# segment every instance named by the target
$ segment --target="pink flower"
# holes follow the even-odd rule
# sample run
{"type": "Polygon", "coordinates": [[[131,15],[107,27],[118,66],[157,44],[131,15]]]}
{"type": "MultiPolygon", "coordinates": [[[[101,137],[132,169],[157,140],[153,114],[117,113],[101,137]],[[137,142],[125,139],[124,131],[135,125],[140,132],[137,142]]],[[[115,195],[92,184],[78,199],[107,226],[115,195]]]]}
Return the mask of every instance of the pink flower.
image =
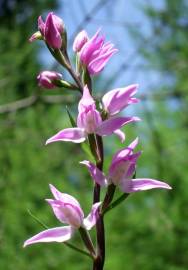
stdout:
{"type": "Polygon", "coordinates": [[[100,36],[100,30],[98,30],[95,35],[84,44],[81,49],[80,54],[80,58],[82,63],[86,65],[90,75],[96,75],[101,72],[113,54],[117,52],[117,49],[113,48],[115,46],[110,42],[104,42],[105,38],[104,36],[100,36]]]}
{"type": "MultiPolygon", "coordinates": [[[[52,13],[54,12],[50,12],[47,17],[45,23],[40,15],[39,19],[38,17],[38,28],[42,36],[45,40],[49,46],[55,49],[60,49],[62,45],[62,34],[64,31],[64,24],[62,20],[57,16],[52,13]]],[[[35,33],[33,34],[29,40],[32,42],[33,41],[37,39],[38,39],[38,35],[36,33],[39,33],[37,32],[35,33]]]]}
{"type": "Polygon", "coordinates": [[[91,211],[88,216],[84,219],[84,214],[82,209],[78,201],[73,197],[67,194],[59,192],[52,184],[50,186],[51,191],[55,199],[47,199],[47,201],[50,205],[57,219],[62,223],[68,224],[68,226],[58,227],[52,228],[41,232],[25,241],[24,243],[24,247],[33,244],[41,242],[64,242],[69,240],[73,235],[75,231],[81,227],[86,228],[84,229],[89,230],[96,224],[97,218],[97,212],[101,203],[100,202],[93,204],[91,211]]]}
{"type": "MultiPolygon", "coordinates": [[[[133,96],[137,91],[138,86],[137,84],[133,84],[123,88],[118,88],[110,91],[105,94],[102,99],[102,103],[103,109],[107,119],[114,116],[115,115],[120,112],[129,105],[135,103],[136,103],[139,101],[138,99],[133,97],[133,96]]],[[[125,139],[125,135],[122,131],[118,129],[119,130],[114,131],[114,135],[115,133],[120,139],[122,143],[125,139]]]]}
{"type": "Polygon", "coordinates": [[[137,98],[133,98],[133,95],[137,92],[138,84],[133,84],[126,87],[120,88],[115,89],[108,92],[103,96],[102,101],[104,111],[107,113],[108,117],[111,116],[112,116],[118,113],[131,104],[136,103],[139,101],[137,98]]]}
{"type": "Polygon", "coordinates": [[[71,141],[75,143],[80,143],[86,140],[88,134],[92,134],[94,133],[103,136],[111,135],[112,133],[126,124],[141,120],[137,117],[115,117],[102,121],[100,114],[96,109],[95,101],[90,94],[87,86],[84,87],[83,95],[78,105],[78,109],[79,113],[77,119],[77,128],[69,128],[62,130],[52,137],[47,140],[46,144],[58,141],[71,141]]]}
{"type": "Polygon", "coordinates": [[[73,51],[75,52],[79,52],[87,41],[89,40],[87,33],[85,30],[81,30],[83,31],[79,32],[75,38],[73,45],[73,51]]]}
{"type": "Polygon", "coordinates": [[[62,75],[59,73],[52,71],[43,71],[37,76],[38,84],[39,86],[49,89],[51,89],[55,87],[57,86],[53,83],[53,80],[60,80],[62,79],[62,75]]]}
{"type": "Polygon", "coordinates": [[[133,153],[134,149],[138,143],[138,139],[136,139],[127,147],[119,151],[113,156],[111,164],[109,169],[108,176],[107,176],[102,172],[92,163],[88,161],[82,161],[81,163],[85,165],[88,169],[94,181],[101,186],[106,186],[110,184],[114,184],[114,185],[119,187],[123,192],[127,193],[131,193],[146,190],[157,188],[168,189],[172,189],[168,184],[154,179],[146,178],[139,178],[133,179],[135,171],[136,165],[137,160],[141,153],[142,152],[133,153]]]}

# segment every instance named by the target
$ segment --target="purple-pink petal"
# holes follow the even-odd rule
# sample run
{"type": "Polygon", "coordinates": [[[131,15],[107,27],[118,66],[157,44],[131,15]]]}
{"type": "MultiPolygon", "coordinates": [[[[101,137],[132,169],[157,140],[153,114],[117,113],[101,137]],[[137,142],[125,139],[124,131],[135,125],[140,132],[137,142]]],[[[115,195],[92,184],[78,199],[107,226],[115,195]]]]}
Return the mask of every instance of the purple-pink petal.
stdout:
{"type": "Polygon", "coordinates": [[[99,49],[102,45],[104,41],[104,37],[99,37],[100,32],[100,28],[91,39],[87,41],[83,47],[82,48],[80,54],[80,58],[83,63],[87,65],[88,65],[91,60],[92,57],[94,52],[96,52],[96,50],[100,50],[99,49]]]}
{"type": "Polygon", "coordinates": [[[120,128],[129,123],[133,122],[140,121],[140,118],[136,117],[118,117],[116,118],[111,118],[102,122],[97,128],[96,131],[97,134],[101,136],[111,135],[114,131],[120,128]]]}
{"type": "Polygon", "coordinates": [[[55,215],[60,222],[68,224],[76,228],[78,228],[80,227],[82,223],[84,218],[84,214],[80,206],[71,203],[66,203],[62,201],[58,200],[54,200],[48,199],[46,200],[50,205],[55,215]]]}
{"type": "Polygon", "coordinates": [[[24,242],[24,247],[28,246],[29,245],[38,243],[43,242],[63,242],[67,241],[72,237],[74,230],[71,226],[66,226],[62,227],[58,227],[50,229],[43,231],[32,237],[24,242]]]}
{"type": "Polygon", "coordinates": [[[104,44],[105,37],[101,35],[100,34],[100,30],[98,30],[96,34],[90,39],[85,43],[80,52],[80,59],[82,63],[86,65],[90,75],[95,75],[102,71],[102,70],[111,57],[116,51],[117,53],[117,49],[113,48],[113,44],[109,42],[105,43],[104,44]]]}
{"type": "Polygon", "coordinates": [[[39,16],[38,19],[38,28],[42,35],[44,35],[45,29],[45,24],[41,16],[39,16]]]}
{"type": "Polygon", "coordinates": [[[95,102],[93,98],[90,93],[89,89],[88,88],[86,84],[84,87],[84,88],[82,97],[79,102],[78,107],[79,114],[80,113],[85,112],[85,110],[89,107],[93,107],[95,110],[95,102]]]}
{"type": "Polygon", "coordinates": [[[136,84],[132,84],[134,85],[130,85],[124,88],[120,88],[112,90],[108,92],[103,96],[102,100],[104,108],[110,115],[113,115],[119,113],[122,109],[126,108],[129,104],[138,102],[138,100],[134,98],[133,100],[132,96],[137,92],[138,85],[136,84]]]}
{"type": "Polygon", "coordinates": [[[138,103],[140,100],[141,99],[135,98],[130,98],[128,102],[128,105],[138,103]]]}
{"type": "Polygon", "coordinates": [[[87,111],[80,113],[79,114],[77,118],[77,125],[79,128],[83,128],[87,134],[95,133],[97,126],[101,124],[102,121],[101,116],[99,112],[93,108],[91,108],[87,111]]]}
{"type": "Polygon", "coordinates": [[[118,129],[113,132],[118,138],[119,138],[122,143],[125,141],[125,133],[119,129],[118,129]]]}
{"type": "Polygon", "coordinates": [[[50,14],[48,15],[45,23],[45,37],[47,44],[53,48],[60,49],[62,45],[62,38],[60,32],[59,33],[56,23],[55,25],[55,20],[52,13],[48,13],[50,14]]]}
{"type": "Polygon", "coordinates": [[[171,189],[171,188],[167,183],[159,181],[154,179],[144,178],[136,178],[138,179],[134,179],[127,181],[126,179],[121,183],[120,188],[121,188],[123,192],[127,193],[131,193],[136,192],[148,190],[156,188],[167,189],[171,189]]]}
{"type": "Polygon", "coordinates": [[[112,51],[105,52],[105,53],[100,55],[92,60],[88,65],[88,70],[91,75],[96,75],[101,72],[113,54],[117,52],[119,50],[115,49],[110,50],[112,51]]]}
{"type": "Polygon", "coordinates": [[[84,45],[88,40],[89,39],[88,36],[87,32],[84,30],[82,30],[82,31],[78,33],[74,40],[73,45],[73,51],[75,52],[79,52],[81,50],[84,45]]]}
{"type": "Polygon", "coordinates": [[[97,202],[99,203],[95,203],[92,207],[91,211],[88,216],[84,219],[83,224],[86,229],[86,230],[90,230],[94,225],[95,227],[95,225],[97,221],[98,215],[97,213],[101,204],[101,202],[97,202]]]}
{"type": "Polygon", "coordinates": [[[89,161],[85,160],[81,162],[80,163],[85,165],[88,169],[90,173],[92,178],[95,182],[101,186],[107,186],[108,184],[108,182],[105,176],[102,171],[101,171],[92,163],[89,161]]]}
{"type": "Polygon", "coordinates": [[[62,79],[62,75],[59,73],[52,71],[42,71],[42,73],[41,71],[37,77],[39,87],[40,86],[48,89],[52,89],[53,88],[57,86],[53,83],[53,80],[58,80],[62,79]]]}
{"type": "Polygon", "coordinates": [[[51,15],[52,13],[52,17],[55,25],[60,34],[64,32],[64,26],[65,28],[63,20],[59,17],[54,14],[53,13],[52,11],[51,15]]]}
{"type": "Polygon", "coordinates": [[[124,148],[120,150],[113,156],[111,164],[112,165],[122,159],[125,159],[131,152],[132,154],[132,152],[137,145],[138,143],[138,138],[136,138],[130,145],[125,148],[124,148]]]}
{"type": "Polygon", "coordinates": [[[47,140],[46,143],[47,144],[54,142],[61,141],[71,141],[75,143],[79,143],[84,142],[86,138],[85,131],[84,129],[78,128],[68,128],[59,132],[55,135],[47,140]]]}
{"type": "Polygon", "coordinates": [[[63,193],[59,191],[56,187],[51,184],[49,184],[50,189],[53,195],[56,200],[59,200],[65,203],[71,203],[76,205],[80,207],[80,205],[78,201],[72,196],[66,193],[63,193]]]}

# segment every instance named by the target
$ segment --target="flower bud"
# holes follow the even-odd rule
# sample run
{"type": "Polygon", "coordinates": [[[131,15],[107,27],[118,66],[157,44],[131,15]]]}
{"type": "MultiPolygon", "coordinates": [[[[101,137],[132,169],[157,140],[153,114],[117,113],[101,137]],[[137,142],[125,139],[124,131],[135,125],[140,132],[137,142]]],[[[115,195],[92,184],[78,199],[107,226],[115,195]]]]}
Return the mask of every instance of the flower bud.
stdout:
{"type": "Polygon", "coordinates": [[[35,32],[29,39],[29,42],[32,42],[36,40],[42,40],[42,36],[40,32],[41,31],[39,31],[35,32]]]}
{"type": "Polygon", "coordinates": [[[64,30],[64,25],[62,20],[51,12],[47,17],[45,24],[44,34],[46,42],[47,42],[49,46],[55,49],[60,49],[62,46],[62,34],[64,30]]]}
{"type": "Polygon", "coordinates": [[[89,40],[89,38],[86,31],[85,30],[81,30],[83,31],[79,32],[75,38],[73,45],[73,51],[75,52],[79,52],[87,41],[89,40]]]}
{"type": "Polygon", "coordinates": [[[62,20],[62,19],[50,12],[47,17],[45,22],[42,18],[43,17],[39,16],[38,21],[38,29],[39,31],[33,34],[29,40],[31,42],[37,39],[44,39],[51,48],[55,49],[59,49],[63,46],[66,46],[66,33],[64,24],[62,20]]]}
{"type": "Polygon", "coordinates": [[[37,76],[38,84],[38,85],[44,88],[51,89],[56,87],[56,86],[53,81],[56,80],[61,80],[62,76],[61,74],[53,71],[43,71],[37,76]]]}

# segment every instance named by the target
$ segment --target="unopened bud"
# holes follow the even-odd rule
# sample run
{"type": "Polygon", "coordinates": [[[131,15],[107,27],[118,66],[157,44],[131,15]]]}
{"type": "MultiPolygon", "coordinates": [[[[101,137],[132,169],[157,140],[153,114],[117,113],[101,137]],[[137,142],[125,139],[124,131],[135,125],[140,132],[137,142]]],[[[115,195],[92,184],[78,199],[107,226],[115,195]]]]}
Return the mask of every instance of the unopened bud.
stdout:
{"type": "Polygon", "coordinates": [[[53,81],[57,80],[61,80],[62,79],[62,75],[59,73],[52,71],[43,71],[37,76],[38,84],[38,85],[44,88],[51,89],[55,88],[56,86],[56,85],[53,81]]]}
{"type": "Polygon", "coordinates": [[[65,37],[65,27],[63,22],[62,19],[50,12],[47,17],[45,22],[42,18],[43,17],[39,16],[38,21],[38,29],[39,31],[33,34],[29,40],[32,42],[33,41],[37,39],[44,39],[51,48],[55,49],[59,49],[63,46],[65,46],[66,40],[63,39],[67,39],[65,37]]]}
{"type": "Polygon", "coordinates": [[[75,52],[79,52],[87,41],[89,40],[87,33],[85,30],[81,30],[83,31],[79,32],[75,38],[73,45],[73,51],[75,52]]]}
{"type": "Polygon", "coordinates": [[[42,40],[43,38],[40,31],[38,31],[34,33],[29,39],[30,42],[32,42],[36,40],[42,40]]]}
{"type": "Polygon", "coordinates": [[[62,20],[58,17],[52,13],[48,13],[50,14],[48,15],[45,23],[45,29],[44,33],[45,39],[49,46],[55,49],[60,49],[62,46],[62,36],[64,29],[64,25],[62,20]]]}

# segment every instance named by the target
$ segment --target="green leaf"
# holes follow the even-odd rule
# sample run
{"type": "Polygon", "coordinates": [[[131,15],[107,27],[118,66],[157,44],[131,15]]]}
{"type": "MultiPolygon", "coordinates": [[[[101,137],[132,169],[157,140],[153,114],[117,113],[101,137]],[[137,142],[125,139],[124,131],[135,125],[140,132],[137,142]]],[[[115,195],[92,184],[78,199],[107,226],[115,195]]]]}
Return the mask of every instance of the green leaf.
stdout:
{"type": "Polygon", "coordinates": [[[81,144],[82,149],[86,154],[88,158],[91,162],[95,163],[95,160],[90,150],[90,148],[87,142],[85,142],[81,144]]]}
{"type": "Polygon", "coordinates": [[[72,127],[76,127],[76,125],[77,127],[76,122],[71,114],[69,109],[68,106],[66,106],[66,110],[69,117],[70,122],[72,126],[72,127]]]}

